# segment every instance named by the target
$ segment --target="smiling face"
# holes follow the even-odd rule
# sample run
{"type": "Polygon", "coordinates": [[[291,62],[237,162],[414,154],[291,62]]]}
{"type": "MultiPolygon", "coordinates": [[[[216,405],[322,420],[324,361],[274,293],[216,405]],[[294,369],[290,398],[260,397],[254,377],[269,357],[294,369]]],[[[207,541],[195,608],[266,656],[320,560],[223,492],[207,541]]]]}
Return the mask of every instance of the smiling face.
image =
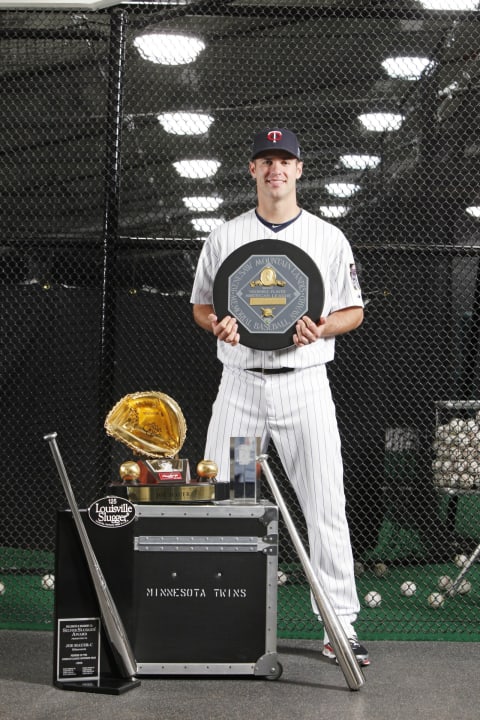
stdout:
{"type": "Polygon", "coordinates": [[[296,180],[301,177],[303,169],[303,162],[298,160],[287,152],[279,150],[265,151],[249,163],[249,170],[251,175],[256,181],[259,206],[266,202],[292,201],[296,203],[296,180]]]}

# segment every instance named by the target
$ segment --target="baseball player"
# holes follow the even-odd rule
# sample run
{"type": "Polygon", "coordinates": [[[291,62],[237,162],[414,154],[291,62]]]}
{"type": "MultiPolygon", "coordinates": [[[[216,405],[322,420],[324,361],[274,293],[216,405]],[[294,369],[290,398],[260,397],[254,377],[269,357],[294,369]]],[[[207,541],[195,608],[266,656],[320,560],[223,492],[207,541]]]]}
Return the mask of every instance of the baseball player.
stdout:
{"type": "MultiPolygon", "coordinates": [[[[312,566],[329,597],[360,664],[369,665],[368,651],[358,641],[353,625],[359,609],[354,576],[353,559],[346,516],[340,439],[325,365],[334,358],[335,337],[359,327],[363,319],[363,304],[350,245],[340,230],[299,207],[297,203],[296,184],[303,170],[299,144],[294,133],[284,128],[270,128],[255,134],[249,168],[250,175],[256,183],[258,206],[215,229],[204,243],[198,264],[191,297],[194,319],[197,324],[214,335],[217,342],[217,355],[224,367],[207,434],[205,456],[216,461],[219,467],[218,480],[230,480],[230,437],[261,437],[261,452],[266,451],[269,440],[273,441],[288,478],[295,491],[306,522],[312,566]],[[237,320],[229,315],[220,318],[215,315],[212,302],[212,288],[217,271],[229,254],[250,241],[269,238],[286,241],[304,250],[317,264],[324,282],[325,300],[321,319],[303,316],[296,324],[292,346],[281,350],[256,350],[242,345],[237,320]]],[[[323,653],[334,660],[335,654],[325,633],[323,653]]],[[[319,612],[312,598],[314,613],[319,612]]]]}

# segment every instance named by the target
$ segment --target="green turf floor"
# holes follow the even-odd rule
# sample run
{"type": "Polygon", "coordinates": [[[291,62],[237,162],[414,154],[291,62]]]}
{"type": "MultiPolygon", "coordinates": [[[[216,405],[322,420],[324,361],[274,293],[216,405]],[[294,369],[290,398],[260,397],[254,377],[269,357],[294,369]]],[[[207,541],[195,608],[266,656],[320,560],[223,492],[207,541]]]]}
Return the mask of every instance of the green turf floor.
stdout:
{"type": "MultiPolygon", "coordinates": [[[[431,608],[427,599],[432,592],[439,592],[438,581],[441,576],[448,576],[454,579],[460,571],[453,562],[440,565],[419,565],[407,567],[390,567],[384,577],[378,578],[372,569],[367,569],[357,580],[357,589],[361,604],[361,610],[356,625],[357,634],[366,640],[411,640],[480,641],[480,566],[473,566],[466,575],[472,586],[470,593],[450,598],[446,597],[443,607],[431,608]],[[366,605],[364,598],[369,591],[375,591],[381,595],[381,604],[372,609],[366,605]],[[400,587],[406,581],[414,582],[418,590],[411,598],[401,595],[400,587]]],[[[311,612],[309,587],[300,581],[299,569],[285,568],[287,576],[292,575],[294,580],[292,584],[287,583],[279,588],[278,633],[282,638],[323,638],[323,629],[311,612]]]]}
{"type": "Polygon", "coordinates": [[[54,572],[54,553],[46,551],[1,547],[0,552],[0,581],[4,587],[4,592],[0,596],[0,629],[20,629],[39,630],[52,629],[54,594],[51,590],[45,590],[42,586],[42,578],[45,574],[54,572]]]}
{"type": "Polygon", "coordinates": [[[9,575],[0,576],[0,580],[5,586],[5,592],[0,597],[0,629],[53,630],[53,615],[54,595],[52,591],[43,589],[41,583],[41,575],[29,576],[17,576],[9,575]]]}
{"type": "MultiPolygon", "coordinates": [[[[446,575],[454,579],[460,571],[452,561],[448,563],[433,565],[413,564],[405,566],[390,564],[384,577],[376,577],[373,566],[368,566],[357,579],[357,588],[362,607],[356,627],[358,633],[364,640],[419,640],[480,641],[480,563],[470,568],[466,576],[472,585],[469,593],[446,599],[442,608],[431,608],[426,601],[431,592],[438,591],[438,578],[446,575]],[[365,595],[372,590],[380,593],[382,600],[379,607],[369,609],[364,602],[365,595]],[[400,587],[404,581],[414,582],[418,588],[412,597],[401,596],[400,587]]],[[[41,579],[44,573],[53,572],[54,558],[51,552],[0,549],[0,581],[5,585],[5,592],[0,595],[0,629],[17,629],[36,630],[53,629],[54,592],[42,588],[41,579]]],[[[280,638],[321,638],[324,632],[311,611],[309,588],[300,564],[281,565],[288,577],[287,582],[278,588],[278,633],[280,638]]]]}

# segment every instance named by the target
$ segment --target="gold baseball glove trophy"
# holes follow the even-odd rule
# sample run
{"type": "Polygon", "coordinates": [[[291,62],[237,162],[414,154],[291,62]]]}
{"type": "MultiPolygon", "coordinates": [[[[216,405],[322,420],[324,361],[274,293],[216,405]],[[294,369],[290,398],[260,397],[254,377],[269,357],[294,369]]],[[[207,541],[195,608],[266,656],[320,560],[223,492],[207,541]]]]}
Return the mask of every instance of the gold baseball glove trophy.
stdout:
{"type": "Polygon", "coordinates": [[[207,460],[200,461],[197,466],[197,478],[192,479],[190,475],[189,460],[177,457],[186,438],[186,422],[180,407],[169,395],[155,391],[145,391],[126,395],[118,401],[106,417],[105,426],[108,435],[121,442],[131,449],[137,455],[144,456],[144,459],[128,460],[121,464],[119,470],[122,485],[126,486],[128,499],[136,503],[160,503],[169,502],[178,503],[207,502],[215,499],[215,482],[217,467],[214,462],[207,460]]]}

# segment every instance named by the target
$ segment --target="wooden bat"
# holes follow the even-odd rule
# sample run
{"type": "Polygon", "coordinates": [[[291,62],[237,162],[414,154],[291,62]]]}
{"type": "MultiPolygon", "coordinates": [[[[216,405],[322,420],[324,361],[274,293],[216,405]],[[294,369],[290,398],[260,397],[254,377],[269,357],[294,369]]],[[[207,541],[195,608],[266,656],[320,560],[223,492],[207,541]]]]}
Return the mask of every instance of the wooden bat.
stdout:
{"type": "Polygon", "coordinates": [[[100,609],[101,616],[104,628],[120,672],[123,678],[130,678],[138,672],[136,662],[121,619],[102,572],[83,523],[77,503],[63,462],[56,441],[57,433],[51,433],[43,436],[49,443],[57,468],[73,517],[80,539],[93,583],[100,609]]]}
{"type": "Polygon", "coordinates": [[[260,464],[268,482],[271,491],[278,506],[304,570],[329,638],[335,652],[339,665],[342,670],[348,686],[352,690],[358,690],[365,683],[365,679],[345,633],[329,599],[314,573],[310,560],[290,515],[268,463],[268,455],[261,455],[256,458],[260,464]]]}

